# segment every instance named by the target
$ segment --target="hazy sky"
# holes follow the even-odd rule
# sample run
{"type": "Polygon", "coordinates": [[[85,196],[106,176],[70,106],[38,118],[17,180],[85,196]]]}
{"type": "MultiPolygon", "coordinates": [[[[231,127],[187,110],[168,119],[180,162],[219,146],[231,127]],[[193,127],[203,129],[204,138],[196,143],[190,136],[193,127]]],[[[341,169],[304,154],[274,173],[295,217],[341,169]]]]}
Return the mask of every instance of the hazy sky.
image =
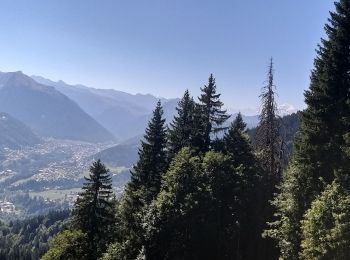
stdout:
{"type": "Polygon", "coordinates": [[[275,82],[279,96],[279,104],[287,103],[299,108],[303,106],[303,92],[308,86],[316,47],[324,33],[323,27],[329,15],[328,11],[333,9],[333,0],[179,0],[31,0],[0,0],[0,71],[16,71],[21,70],[28,75],[39,75],[55,80],[61,79],[71,84],[79,83],[98,88],[112,88],[132,93],[148,93],[165,97],[179,97],[187,87],[193,95],[199,95],[199,88],[205,84],[210,73],[216,77],[218,89],[226,105],[238,109],[255,108],[259,105],[258,96],[266,76],[268,60],[272,56],[275,62],[275,82]]]}

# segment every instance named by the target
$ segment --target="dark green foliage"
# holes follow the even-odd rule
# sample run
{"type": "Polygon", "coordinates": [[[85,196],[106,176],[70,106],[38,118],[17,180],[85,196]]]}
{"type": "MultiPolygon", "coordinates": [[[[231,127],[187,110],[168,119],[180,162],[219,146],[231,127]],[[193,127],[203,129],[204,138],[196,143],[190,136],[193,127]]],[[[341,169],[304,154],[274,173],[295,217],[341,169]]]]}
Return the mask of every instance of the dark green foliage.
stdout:
{"type": "Polygon", "coordinates": [[[325,27],[327,39],[323,39],[317,51],[317,56],[314,62],[314,68],[312,72],[310,89],[305,94],[305,100],[307,107],[301,116],[301,128],[296,140],[295,150],[292,162],[291,170],[286,171],[279,193],[275,200],[274,204],[277,208],[278,219],[274,224],[270,234],[278,240],[283,259],[296,259],[301,249],[301,221],[304,214],[311,205],[312,201],[324,190],[325,185],[330,184],[335,178],[335,172],[339,175],[347,174],[350,161],[347,153],[350,111],[349,103],[350,67],[350,0],[340,0],[336,4],[336,11],[332,13],[328,23],[325,27]]]}
{"type": "Polygon", "coordinates": [[[178,106],[176,107],[177,113],[174,118],[172,122],[170,123],[170,127],[168,131],[168,144],[167,146],[168,150],[169,158],[173,158],[177,152],[181,150],[184,147],[189,147],[194,148],[194,140],[196,129],[194,129],[195,124],[194,123],[194,119],[195,107],[196,105],[193,99],[189,94],[188,90],[186,90],[182,99],[178,102],[178,106]]]}
{"type": "Polygon", "coordinates": [[[141,143],[141,148],[139,152],[139,160],[135,166],[131,176],[131,181],[127,187],[131,190],[139,189],[141,185],[143,188],[143,192],[142,196],[146,204],[149,204],[158,193],[160,188],[160,181],[162,173],[165,171],[167,163],[166,150],[165,152],[166,144],[166,135],[165,120],[163,117],[163,110],[160,102],[158,102],[153,114],[152,118],[148,125],[144,139],[141,143]]]}
{"type": "Polygon", "coordinates": [[[246,179],[242,164],[237,168],[233,167],[230,157],[213,151],[208,152],[202,159],[197,156],[193,156],[188,148],[183,148],[172,161],[170,168],[163,177],[161,190],[156,199],[151,204],[145,217],[146,237],[144,252],[147,259],[239,259],[248,253],[244,251],[247,240],[241,238],[241,234],[245,234],[251,228],[245,220],[249,212],[244,201],[249,200],[250,183],[245,182],[246,179]]]}
{"type": "Polygon", "coordinates": [[[240,246],[239,251],[237,251],[242,259],[256,259],[259,246],[262,242],[261,234],[263,231],[263,227],[265,219],[262,215],[263,207],[265,203],[263,193],[264,186],[262,182],[263,178],[263,171],[260,169],[258,161],[253,152],[247,132],[245,123],[243,122],[241,114],[239,113],[224,136],[223,140],[224,146],[223,152],[228,155],[230,159],[231,167],[234,167],[239,175],[237,176],[236,183],[232,183],[232,189],[235,189],[235,197],[237,201],[235,206],[235,210],[240,213],[239,219],[236,220],[240,227],[240,232],[239,236],[240,242],[240,246]]]}
{"type": "Polygon", "coordinates": [[[10,223],[6,224],[0,222],[0,260],[6,260],[18,259],[29,260],[37,260],[48,250],[48,240],[62,230],[65,224],[70,212],[66,210],[64,211],[53,211],[46,215],[42,215],[23,220],[11,221],[10,223]]]}
{"type": "Polygon", "coordinates": [[[234,167],[238,167],[242,165],[253,166],[255,165],[250,165],[255,160],[250,143],[249,137],[246,129],[246,125],[243,121],[241,114],[239,113],[236,118],[232,123],[228,130],[225,134],[223,139],[224,145],[224,150],[231,158],[234,167]]]}
{"type": "Polygon", "coordinates": [[[211,74],[208,80],[208,84],[201,88],[202,93],[199,98],[200,104],[199,102],[202,117],[201,118],[204,129],[203,137],[204,143],[204,148],[205,148],[204,152],[209,150],[211,143],[211,135],[219,132],[228,128],[222,125],[228,120],[230,116],[226,114],[226,110],[222,110],[223,103],[220,100],[220,94],[216,94],[216,86],[215,79],[212,74],[211,74]]]}
{"type": "Polygon", "coordinates": [[[74,260],[78,259],[83,260],[90,259],[88,254],[89,250],[87,246],[87,236],[79,230],[65,230],[53,238],[53,239],[50,243],[50,249],[40,260],[74,260]]]}
{"type": "Polygon", "coordinates": [[[336,6],[336,12],[332,13],[328,23],[325,27],[328,39],[322,39],[322,43],[319,47],[316,58],[314,62],[315,67],[312,72],[310,89],[305,94],[305,101],[308,107],[302,114],[301,134],[296,143],[296,158],[299,162],[310,166],[311,173],[321,177],[328,182],[332,181],[334,169],[345,166],[348,159],[344,155],[342,148],[346,145],[344,137],[347,133],[349,129],[349,99],[348,95],[350,82],[350,76],[349,72],[350,68],[350,4],[348,0],[341,0],[336,6]]]}
{"type": "Polygon", "coordinates": [[[145,209],[157,195],[160,189],[161,181],[161,176],[166,170],[167,165],[166,146],[166,135],[165,120],[163,117],[163,109],[159,101],[153,113],[153,116],[148,125],[144,139],[141,144],[141,148],[139,152],[139,160],[131,173],[131,180],[127,186],[119,207],[118,216],[120,221],[119,230],[121,238],[118,242],[118,250],[123,254],[118,257],[124,259],[135,259],[141,248],[144,233],[142,223],[143,213],[145,209]]]}
{"type": "Polygon", "coordinates": [[[201,201],[201,197],[205,196],[209,192],[204,190],[203,181],[201,181],[200,170],[201,166],[198,158],[192,158],[189,149],[184,149],[175,157],[168,171],[163,177],[162,188],[157,198],[151,205],[146,218],[146,235],[146,246],[147,256],[151,259],[196,259],[196,249],[192,248],[193,240],[198,239],[191,236],[190,231],[192,227],[200,229],[204,212],[200,205],[196,205],[196,201],[201,201]],[[185,233],[188,229],[188,234],[185,233]]]}
{"type": "Polygon", "coordinates": [[[247,190],[247,184],[243,180],[243,167],[234,168],[229,157],[217,152],[209,151],[205,156],[203,160],[203,170],[205,185],[210,192],[209,200],[203,198],[202,206],[207,209],[207,213],[204,219],[207,238],[207,243],[200,243],[203,248],[201,248],[202,254],[199,259],[231,259],[234,257],[241,258],[243,253],[241,249],[241,236],[243,220],[246,213],[242,202],[246,199],[244,190],[247,190]]]}
{"type": "Polygon", "coordinates": [[[87,234],[89,252],[90,256],[94,259],[104,251],[108,242],[112,241],[113,229],[113,224],[115,223],[114,214],[114,209],[112,185],[112,180],[109,172],[99,159],[90,168],[90,172],[89,177],[85,177],[86,182],[83,186],[83,190],[78,197],[73,210],[73,225],[76,229],[80,229],[82,232],[87,234]]]}
{"type": "Polygon", "coordinates": [[[198,153],[202,153],[208,150],[208,148],[206,142],[207,142],[206,135],[206,126],[203,112],[202,107],[200,104],[195,103],[194,109],[194,113],[193,128],[192,126],[193,132],[193,136],[191,142],[193,146],[193,150],[198,154],[198,153]]]}

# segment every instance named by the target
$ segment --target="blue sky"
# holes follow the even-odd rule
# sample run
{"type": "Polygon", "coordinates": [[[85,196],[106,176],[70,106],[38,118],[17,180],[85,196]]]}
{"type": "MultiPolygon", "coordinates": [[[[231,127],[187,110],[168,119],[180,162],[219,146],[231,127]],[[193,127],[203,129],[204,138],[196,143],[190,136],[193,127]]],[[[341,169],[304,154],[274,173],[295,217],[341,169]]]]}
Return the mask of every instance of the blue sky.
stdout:
{"type": "Polygon", "coordinates": [[[315,49],[320,40],[324,36],[323,27],[333,7],[333,0],[295,0],[291,1],[271,0],[251,0],[247,1],[229,0],[100,0],[0,0],[0,71],[16,71],[21,70],[28,75],[39,75],[55,80],[61,79],[71,84],[82,84],[99,88],[112,88],[132,93],[148,93],[169,98],[181,96],[187,87],[193,95],[199,95],[199,88],[205,84],[210,73],[213,73],[217,80],[218,91],[222,93],[222,99],[228,107],[245,111],[257,108],[259,104],[258,96],[265,79],[269,58],[273,56],[275,64],[275,82],[279,95],[277,101],[281,104],[287,103],[299,108],[303,107],[303,91],[309,86],[309,77],[315,55],[315,49]]]}

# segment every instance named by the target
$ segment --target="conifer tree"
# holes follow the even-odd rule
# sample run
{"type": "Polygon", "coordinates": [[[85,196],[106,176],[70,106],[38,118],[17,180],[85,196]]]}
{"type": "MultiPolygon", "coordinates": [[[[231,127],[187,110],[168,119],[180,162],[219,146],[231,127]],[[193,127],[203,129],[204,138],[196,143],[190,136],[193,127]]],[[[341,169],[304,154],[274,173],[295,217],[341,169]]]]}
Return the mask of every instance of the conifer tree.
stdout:
{"type": "Polygon", "coordinates": [[[196,154],[203,153],[203,152],[208,150],[208,148],[206,142],[206,122],[201,105],[197,103],[194,104],[193,121],[192,131],[193,129],[193,135],[191,139],[191,143],[193,147],[192,147],[196,154]]]}
{"type": "Polygon", "coordinates": [[[227,132],[225,133],[223,141],[224,141],[224,149],[225,153],[229,155],[233,163],[234,167],[239,167],[240,165],[249,166],[255,167],[254,163],[255,159],[251,147],[248,134],[247,135],[246,125],[242,118],[241,112],[240,114],[239,112],[235,119],[231,124],[227,132]]]}
{"type": "Polygon", "coordinates": [[[203,224],[200,218],[206,213],[200,209],[201,207],[200,198],[207,195],[208,197],[208,192],[199,192],[204,188],[200,173],[201,165],[198,157],[192,157],[189,148],[183,148],[174,158],[167,172],[163,177],[161,192],[158,195],[156,200],[151,204],[146,217],[146,240],[145,242],[147,259],[196,259],[196,249],[192,247],[193,241],[197,239],[197,234],[193,234],[193,228],[199,227],[203,224]],[[193,214],[197,215],[195,218],[193,214]]]}
{"type": "Polygon", "coordinates": [[[161,175],[163,174],[166,169],[167,164],[166,147],[166,140],[167,134],[165,124],[165,120],[163,117],[163,109],[159,100],[148,125],[144,139],[141,143],[141,148],[139,151],[139,159],[131,174],[131,180],[128,185],[127,190],[139,191],[142,190],[142,198],[145,204],[149,204],[159,192],[161,175]]]}
{"type": "Polygon", "coordinates": [[[106,247],[111,240],[112,231],[115,225],[113,202],[112,179],[108,169],[99,161],[94,162],[90,168],[90,172],[89,177],[85,177],[86,182],[83,186],[83,190],[79,195],[73,209],[74,227],[81,230],[83,233],[87,234],[88,243],[92,259],[95,259],[106,247]]]}
{"type": "Polygon", "coordinates": [[[350,159],[346,153],[348,145],[349,121],[350,109],[349,104],[350,72],[350,0],[341,0],[335,3],[336,11],[331,13],[331,17],[325,27],[327,39],[322,39],[314,63],[314,68],[311,74],[311,81],[309,90],[305,92],[305,100],[307,107],[301,114],[301,127],[295,143],[295,150],[290,167],[284,174],[279,194],[274,201],[277,211],[278,220],[272,226],[269,235],[278,240],[282,259],[297,259],[301,249],[301,239],[302,235],[301,221],[305,213],[310,207],[313,200],[324,190],[325,184],[330,184],[336,175],[348,175],[350,159]]]}
{"type": "Polygon", "coordinates": [[[243,259],[257,259],[262,256],[257,254],[257,248],[262,242],[261,234],[263,231],[263,225],[264,218],[262,218],[263,205],[266,203],[261,195],[262,193],[261,179],[263,173],[259,166],[257,159],[253,152],[246,128],[246,124],[244,122],[240,113],[239,113],[231,124],[223,139],[224,147],[224,153],[228,155],[233,166],[238,174],[236,178],[236,182],[232,187],[235,191],[236,205],[235,203],[236,220],[239,226],[239,234],[236,239],[239,239],[240,245],[237,249],[237,254],[243,259]]]}
{"type": "Polygon", "coordinates": [[[232,168],[228,156],[210,150],[202,159],[197,156],[193,157],[189,149],[184,147],[175,157],[169,169],[163,177],[161,191],[149,209],[146,220],[146,232],[147,236],[145,252],[147,259],[231,259],[236,257],[239,245],[237,220],[240,213],[237,204],[236,194],[239,183],[240,174],[232,168]]]}
{"type": "Polygon", "coordinates": [[[167,165],[166,146],[166,134],[165,120],[163,117],[163,109],[159,100],[148,125],[144,139],[141,143],[141,147],[139,151],[139,159],[131,173],[131,180],[127,185],[118,210],[118,217],[120,221],[119,231],[121,235],[120,241],[114,246],[120,254],[119,259],[135,259],[140,252],[143,241],[143,237],[144,233],[142,225],[142,220],[147,207],[157,195],[160,189],[162,175],[166,170],[167,165]]]}
{"type": "Polygon", "coordinates": [[[273,81],[274,79],[273,62],[271,58],[268,69],[267,80],[266,85],[262,88],[262,92],[260,96],[262,104],[262,109],[259,117],[260,121],[257,128],[256,139],[256,149],[261,160],[262,165],[271,180],[276,185],[280,176],[281,172],[281,163],[280,158],[281,154],[282,146],[279,133],[279,124],[277,114],[277,105],[275,101],[275,86],[273,81]]]}
{"type": "MultiPolygon", "coordinates": [[[[255,148],[262,170],[264,171],[259,185],[260,199],[261,214],[260,221],[260,230],[262,231],[267,228],[267,222],[274,220],[273,208],[270,203],[276,191],[276,185],[278,185],[281,177],[282,165],[282,141],[280,137],[280,132],[279,119],[277,115],[277,105],[275,99],[275,92],[274,77],[273,62],[271,58],[268,69],[266,85],[263,88],[260,96],[262,105],[261,113],[259,117],[260,121],[256,131],[256,141],[255,148]]],[[[261,243],[257,244],[257,250],[261,259],[273,259],[277,258],[278,253],[276,249],[276,245],[272,239],[267,238],[261,243]]]]}
{"type": "Polygon", "coordinates": [[[172,122],[170,123],[170,127],[168,131],[168,154],[169,159],[174,157],[176,153],[184,147],[188,147],[193,148],[194,144],[193,144],[195,132],[194,125],[194,115],[195,103],[193,99],[190,95],[188,90],[186,90],[182,98],[178,103],[178,106],[176,107],[177,113],[174,118],[172,122]]]}
{"type": "Polygon", "coordinates": [[[220,100],[220,94],[216,94],[216,86],[215,79],[212,74],[211,74],[208,80],[208,84],[201,88],[201,94],[199,98],[202,117],[203,128],[204,132],[203,134],[204,142],[204,152],[209,151],[211,144],[211,135],[227,129],[228,128],[222,125],[228,120],[230,116],[226,114],[226,110],[222,110],[223,103],[220,100]]]}

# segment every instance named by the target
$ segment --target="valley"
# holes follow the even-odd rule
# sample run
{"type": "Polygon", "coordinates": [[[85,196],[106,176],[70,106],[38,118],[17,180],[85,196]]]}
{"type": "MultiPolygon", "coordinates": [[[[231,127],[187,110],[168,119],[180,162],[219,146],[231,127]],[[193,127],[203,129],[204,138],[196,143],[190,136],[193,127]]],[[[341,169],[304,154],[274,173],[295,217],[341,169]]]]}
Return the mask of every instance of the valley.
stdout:
{"type": "MultiPolygon", "coordinates": [[[[10,215],[14,213],[18,218],[18,214],[26,216],[30,203],[36,204],[37,200],[41,200],[49,206],[43,207],[43,211],[52,209],[57,206],[68,207],[72,206],[84,180],[84,175],[86,175],[92,162],[97,159],[94,155],[112,146],[114,143],[106,144],[94,144],[76,141],[47,138],[43,139],[42,143],[31,146],[25,146],[18,149],[5,148],[1,150],[0,173],[0,200],[5,203],[11,203],[15,209],[14,211],[4,211],[10,215]]],[[[115,191],[117,195],[121,193],[125,184],[129,178],[129,166],[121,165],[111,165],[110,169],[113,176],[115,191]]]]}

